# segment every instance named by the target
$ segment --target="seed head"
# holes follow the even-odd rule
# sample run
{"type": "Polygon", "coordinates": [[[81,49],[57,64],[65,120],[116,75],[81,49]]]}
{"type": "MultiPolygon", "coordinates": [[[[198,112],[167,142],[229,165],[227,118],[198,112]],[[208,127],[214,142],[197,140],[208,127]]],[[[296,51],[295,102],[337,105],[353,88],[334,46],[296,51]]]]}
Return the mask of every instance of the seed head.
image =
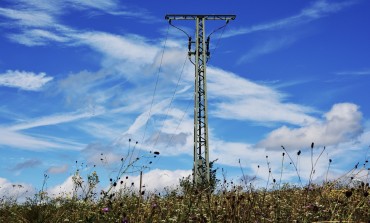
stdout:
{"type": "Polygon", "coordinates": [[[345,196],[348,198],[352,196],[352,192],[353,191],[349,190],[345,192],[345,196]]]}

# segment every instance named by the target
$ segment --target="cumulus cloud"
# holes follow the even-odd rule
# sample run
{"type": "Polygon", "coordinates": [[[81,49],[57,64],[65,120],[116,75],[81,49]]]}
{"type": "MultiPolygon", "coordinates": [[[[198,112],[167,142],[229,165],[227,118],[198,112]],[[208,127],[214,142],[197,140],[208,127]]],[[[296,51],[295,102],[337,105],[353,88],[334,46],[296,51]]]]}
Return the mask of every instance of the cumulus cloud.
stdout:
{"type": "Polygon", "coordinates": [[[50,197],[72,197],[74,190],[75,189],[72,177],[74,176],[69,176],[64,182],[60,184],[55,186],[48,189],[47,192],[50,197]]]}
{"type": "Polygon", "coordinates": [[[32,72],[21,71],[15,70],[9,70],[4,73],[0,75],[0,86],[12,87],[22,89],[22,90],[37,91],[41,90],[44,85],[53,80],[53,77],[50,77],[46,76],[46,73],[42,73],[36,74],[32,72]]]}
{"type": "Polygon", "coordinates": [[[362,121],[362,115],[357,105],[349,103],[340,103],[333,106],[330,111],[325,114],[322,121],[318,121],[299,128],[290,128],[286,126],[281,127],[273,131],[263,140],[257,144],[257,146],[271,149],[276,148],[281,145],[285,146],[287,148],[298,149],[296,148],[307,147],[311,142],[315,142],[318,145],[324,146],[329,145],[335,145],[342,142],[345,142],[353,138],[358,136],[362,133],[363,129],[361,121],[362,121]]]}
{"type": "Polygon", "coordinates": [[[23,183],[17,182],[12,182],[4,178],[0,178],[0,197],[7,199],[13,200],[17,201],[22,202],[26,200],[26,198],[30,198],[34,196],[35,192],[35,189],[31,185],[23,183]]]}
{"type": "MultiPolygon", "coordinates": [[[[150,191],[151,192],[158,191],[162,191],[167,187],[174,188],[179,185],[179,180],[184,177],[191,175],[191,170],[169,170],[155,169],[143,174],[142,179],[142,185],[144,186],[144,190],[150,191]]],[[[125,185],[124,183],[122,186],[130,186],[132,182],[133,183],[134,183],[135,188],[138,189],[140,184],[140,175],[137,176],[129,177],[130,182],[125,185]]],[[[121,187],[117,187],[118,190],[121,187]]]]}

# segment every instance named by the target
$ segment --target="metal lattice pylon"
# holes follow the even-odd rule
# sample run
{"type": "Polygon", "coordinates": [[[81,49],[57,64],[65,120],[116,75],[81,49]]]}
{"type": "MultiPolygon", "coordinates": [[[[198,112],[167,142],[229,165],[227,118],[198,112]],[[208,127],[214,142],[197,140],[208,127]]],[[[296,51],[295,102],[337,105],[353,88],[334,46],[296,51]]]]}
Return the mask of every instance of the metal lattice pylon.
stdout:
{"type": "Polygon", "coordinates": [[[208,118],[207,103],[206,67],[206,65],[210,55],[209,48],[210,37],[206,37],[205,26],[205,20],[226,20],[227,22],[235,19],[236,15],[166,15],[165,19],[169,20],[170,25],[172,20],[196,20],[196,28],[195,41],[187,34],[189,38],[189,51],[188,53],[190,61],[195,65],[195,77],[194,100],[194,148],[193,171],[193,182],[198,185],[210,182],[209,150],[208,118]],[[194,51],[191,50],[193,43],[195,47],[194,51]]]}

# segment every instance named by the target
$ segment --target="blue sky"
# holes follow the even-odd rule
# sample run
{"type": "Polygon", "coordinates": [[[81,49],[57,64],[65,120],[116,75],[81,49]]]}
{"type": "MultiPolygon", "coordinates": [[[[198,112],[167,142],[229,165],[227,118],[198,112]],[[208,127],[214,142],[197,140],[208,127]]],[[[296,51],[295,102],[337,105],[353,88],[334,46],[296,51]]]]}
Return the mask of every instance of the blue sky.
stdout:
{"type": "MultiPolygon", "coordinates": [[[[48,174],[47,187],[50,194],[57,194],[59,190],[71,190],[71,175],[80,168],[82,176],[97,170],[101,178],[100,188],[107,188],[109,178],[115,177],[120,166],[120,159],[129,156],[128,152],[134,150],[133,156],[143,157],[135,164],[135,172],[144,166],[144,184],[150,189],[159,189],[178,182],[178,178],[190,174],[192,166],[193,100],[194,67],[187,59],[187,37],[164,19],[165,14],[235,14],[237,18],[211,37],[211,57],[207,68],[209,107],[210,155],[212,160],[217,159],[217,167],[224,169],[229,179],[238,179],[241,175],[239,159],[245,174],[256,177],[262,182],[268,178],[267,155],[273,175],[277,176],[281,171],[282,151],[281,144],[297,160],[301,177],[307,181],[311,170],[310,144],[315,142],[314,159],[326,147],[315,169],[314,178],[319,181],[325,178],[329,157],[332,161],[329,177],[335,177],[349,170],[358,162],[364,163],[370,143],[370,106],[367,102],[370,82],[370,32],[368,28],[370,2],[363,0],[330,1],[326,0],[302,1],[241,1],[235,4],[225,0],[215,1],[203,0],[195,5],[187,1],[127,1],[109,0],[81,1],[2,0],[0,4],[0,175],[0,194],[31,194],[42,187],[44,173],[48,174]],[[13,184],[21,184],[23,192],[10,192],[13,184]],[[161,156],[154,158],[150,151],[159,151],[161,156]],[[302,154],[298,159],[295,153],[302,149],[302,154]]],[[[295,169],[285,159],[283,182],[296,181],[295,169]]],[[[194,36],[194,21],[174,21],[175,24],[194,36]]],[[[207,21],[206,28],[208,33],[225,23],[220,21],[207,21]]],[[[138,181],[137,172],[125,174],[128,184],[138,181]]]]}

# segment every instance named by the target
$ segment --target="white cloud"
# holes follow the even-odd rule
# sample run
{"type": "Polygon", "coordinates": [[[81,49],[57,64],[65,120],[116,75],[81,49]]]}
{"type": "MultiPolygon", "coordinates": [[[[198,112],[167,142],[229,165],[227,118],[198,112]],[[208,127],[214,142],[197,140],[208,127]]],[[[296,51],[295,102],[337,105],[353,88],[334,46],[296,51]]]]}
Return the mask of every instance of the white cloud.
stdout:
{"type": "Polygon", "coordinates": [[[306,125],[315,121],[316,119],[308,114],[315,111],[311,108],[296,104],[284,102],[285,96],[280,92],[272,88],[254,83],[248,80],[226,71],[212,67],[208,69],[208,75],[213,77],[208,79],[208,92],[210,100],[210,106],[216,106],[212,111],[210,109],[210,114],[224,119],[246,120],[264,123],[273,122],[283,122],[298,125],[306,125]]]}
{"type": "Polygon", "coordinates": [[[113,10],[113,11],[117,9],[119,5],[119,2],[116,0],[97,0],[93,1],[77,0],[70,0],[64,5],[68,5],[78,7],[99,9],[104,11],[108,11],[108,12],[113,10]]]}
{"type": "MultiPolygon", "coordinates": [[[[143,174],[142,179],[142,185],[146,187],[142,189],[150,192],[159,191],[164,191],[164,188],[167,187],[174,188],[179,185],[179,180],[184,177],[191,175],[191,170],[171,170],[155,169],[143,174]]],[[[140,175],[137,176],[129,177],[130,182],[131,183],[125,185],[130,187],[132,181],[133,182],[136,189],[138,189],[140,184],[140,175]]],[[[120,187],[115,188],[119,190],[120,187]]],[[[121,186],[125,186],[124,184],[121,186]]]]}
{"type": "Polygon", "coordinates": [[[59,166],[52,166],[47,169],[47,172],[51,174],[58,174],[67,172],[68,168],[68,166],[66,163],[65,165],[59,166]]]}
{"type": "Polygon", "coordinates": [[[27,198],[31,198],[33,197],[35,193],[35,189],[31,185],[23,183],[17,182],[10,182],[9,180],[0,177],[0,197],[3,198],[15,201],[24,202],[27,198]]]}
{"type": "Polygon", "coordinates": [[[3,137],[0,137],[0,145],[18,148],[24,149],[39,150],[54,148],[63,148],[63,146],[50,142],[46,140],[40,139],[30,136],[25,135],[21,133],[16,132],[6,129],[0,128],[0,135],[3,137]]]}
{"type": "Polygon", "coordinates": [[[268,23],[256,25],[250,27],[231,30],[223,35],[224,38],[234,36],[247,34],[260,31],[268,31],[273,30],[280,29],[293,26],[310,22],[321,18],[329,15],[329,14],[337,12],[349,6],[353,5],[357,1],[347,1],[343,2],[329,3],[325,0],[318,0],[308,7],[303,9],[299,14],[295,15],[268,23]]]}
{"type": "Polygon", "coordinates": [[[7,73],[0,74],[0,86],[3,86],[19,88],[23,90],[36,91],[37,91],[41,90],[44,85],[54,79],[52,78],[54,77],[47,77],[45,73],[42,73],[36,74],[32,72],[21,71],[15,70],[9,70],[5,72],[7,73]]]}
{"type": "Polygon", "coordinates": [[[72,35],[80,44],[87,45],[93,49],[103,54],[105,57],[103,61],[103,65],[112,68],[116,68],[121,73],[126,75],[130,78],[139,73],[141,74],[141,78],[144,78],[148,71],[150,65],[155,61],[155,57],[159,57],[159,48],[158,48],[147,42],[141,37],[135,35],[126,37],[102,32],[87,32],[79,34],[72,35]],[[118,66],[119,64],[123,65],[118,66]]]}
{"type": "Polygon", "coordinates": [[[358,76],[366,76],[370,75],[370,69],[362,69],[364,70],[352,71],[344,71],[334,73],[337,75],[343,75],[358,76]]]}
{"type": "Polygon", "coordinates": [[[86,159],[89,164],[97,165],[99,164],[106,165],[119,162],[123,156],[128,156],[128,151],[124,151],[127,153],[123,155],[123,152],[121,147],[117,147],[110,145],[104,145],[100,143],[93,143],[88,145],[82,150],[81,151],[81,155],[86,159]]]}
{"type": "Polygon", "coordinates": [[[22,133],[10,130],[9,129],[0,127],[0,135],[3,137],[0,137],[0,146],[5,146],[10,147],[27,150],[37,151],[53,149],[64,149],[81,150],[81,144],[80,144],[62,139],[42,136],[37,136],[39,137],[27,135],[22,133]]]}
{"type": "Polygon", "coordinates": [[[31,10],[17,10],[5,8],[0,8],[0,15],[4,16],[11,19],[15,20],[18,25],[30,27],[47,27],[52,26],[57,23],[56,22],[54,18],[50,15],[47,13],[39,11],[31,10]]]}
{"type": "Polygon", "coordinates": [[[282,145],[290,149],[297,149],[303,147],[307,147],[311,142],[315,142],[316,144],[321,146],[334,145],[347,141],[358,136],[362,133],[363,129],[361,121],[362,115],[357,105],[346,103],[339,104],[335,104],[329,112],[324,115],[324,120],[315,122],[303,127],[297,128],[290,128],[286,126],[281,127],[273,131],[263,140],[257,146],[273,149],[282,145]]]}
{"type": "Polygon", "coordinates": [[[36,159],[28,159],[30,160],[26,160],[22,162],[17,163],[15,166],[10,169],[10,170],[14,171],[18,171],[29,168],[35,167],[40,165],[43,163],[40,160],[36,159]]]}
{"type": "Polygon", "coordinates": [[[96,108],[93,113],[89,111],[87,112],[77,112],[66,114],[54,115],[43,117],[42,117],[22,123],[10,126],[8,129],[15,131],[29,129],[38,127],[54,125],[71,122],[86,118],[88,118],[102,114],[105,112],[103,109],[96,108]]]}
{"type": "Polygon", "coordinates": [[[25,30],[23,33],[19,34],[10,34],[9,33],[8,38],[15,42],[28,46],[36,46],[45,45],[49,43],[50,42],[68,42],[70,38],[61,35],[59,36],[49,31],[38,29],[33,29],[31,30],[25,30]]]}
{"type": "Polygon", "coordinates": [[[164,100],[152,106],[151,110],[149,109],[137,117],[135,121],[123,135],[137,133],[138,130],[147,124],[148,120],[152,117],[151,116],[158,114],[163,114],[163,113],[165,106],[169,104],[169,100],[164,100]]]}
{"type": "Polygon", "coordinates": [[[250,61],[260,56],[271,53],[289,45],[290,45],[295,42],[295,39],[290,36],[291,37],[286,37],[278,39],[273,39],[266,42],[261,46],[257,46],[248,51],[249,52],[245,54],[238,59],[237,63],[239,64],[243,62],[250,61]]]}
{"type": "Polygon", "coordinates": [[[72,197],[73,195],[74,189],[75,189],[72,177],[74,176],[69,176],[62,184],[54,186],[54,187],[48,189],[47,192],[50,197],[72,197]]]}

